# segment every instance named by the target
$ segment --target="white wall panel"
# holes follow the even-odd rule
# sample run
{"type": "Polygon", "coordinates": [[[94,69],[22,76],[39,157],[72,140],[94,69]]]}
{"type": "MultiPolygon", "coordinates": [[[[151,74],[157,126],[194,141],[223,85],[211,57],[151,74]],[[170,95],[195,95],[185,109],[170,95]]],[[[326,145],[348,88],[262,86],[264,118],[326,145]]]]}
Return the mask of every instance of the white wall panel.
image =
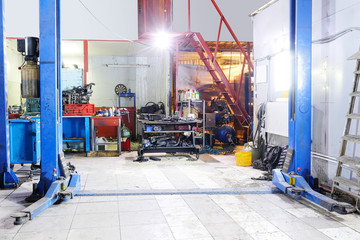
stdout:
{"type": "Polygon", "coordinates": [[[289,19],[289,0],[279,0],[279,1],[267,8],[262,11],[258,14],[253,17],[254,37],[254,60],[256,61],[263,58],[271,56],[284,50],[289,50],[289,30],[290,26],[289,19]]]}
{"type": "Polygon", "coordinates": [[[8,83],[8,104],[11,105],[21,105],[20,100],[21,94],[20,90],[21,78],[21,71],[17,68],[22,65],[23,61],[23,57],[17,51],[16,40],[12,40],[8,39],[7,41],[6,39],[5,55],[6,61],[6,75],[8,83]]]}
{"type": "MultiPolygon", "coordinates": [[[[312,50],[312,151],[316,153],[321,154],[326,157],[312,157],[312,173],[315,177],[319,177],[322,182],[331,184],[331,180],[334,176],[337,164],[330,160],[336,158],[339,154],[341,135],[342,137],[345,124],[345,116],[348,110],[349,104],[349,94],[352,88],[354,77],[353,73],[355,66],[355,61],[348,61],[347,58],[359,50],[360,42],[360,31],[354,30],[328,43],[318,44],[313,43],[312,50]]],[[[349,28],[360,27],[360,0],[346,0],[342,1],[330,0],[320,0],[318,1],[313,1],[313,41],[329,37],[349,28]]],[[[263,62],[262,58],[270,57],[270,71],[271,73],[271,57],[276,51],[276,39],[280,37],[288,35],[289,21],[285,19],[280,19],[286,15],[289,0],[280,0],[254,17],[254,55],[255,61],[263,62]]],[[[269,86],[266,88],[259,88],[260,83],[257,88],[257,95],[268,95],[270,100],[275,93],[274,86],[269,86]]],[[[354,149],[350,143],[348,154],[360,155],[359,149],[354,149]]],[[[274,85],[271,79],[270,79],[268,85],[274,85]]],[[[356,127],[351,128],[355,131],[356,127]]],[[[270,74],[270,78],[274,76],[270,74]]]]}
{"type": "MultiPolygon", "coordinates": [[[[242,0],[216,0],[217,4],[240,41],[252,41],[252,24],[249,15],[254,11],[268,2],[268,0],[258,0],[254,1],[242,0]]],[[[220,21],[220,17],[210,0],[191,0],[191,31],[196,32],[200,32],[206,41],[216,41],[220,21]]],[[[173,31],[178,32],[188,32],[188,19],[187,21],[188,13],[188,9],[187,7],[188,1],[182,0],[173,0],[173,31]]],[[[234,41],[224,24],[221,36],[221,41],[234,41]]]]}
{"type": "MultiPolygon", "coordinates": [[[[127,39],[134,40],[138,39],[138,18],[137,1],[133,0],[124,0],[120,1],[112,0],[81,0],[89,11],[77,0],[62,0],[61,18],[62,30],[62,39],[89,39],[112,40],[122,40],[127,39]]],[[[6,37],[12,37],[39,36],[39,0],[5,0],[5,17],[6,37]]]]}
{"type": "MultiPolygon", "coordinates": [[[[98,106],[118,106],[118,98],[114,91],[115,86],[120,83],[131,89],[131,91],[136,93],[136,100],[137,108],[144,106],[148,101],[161,102],[168,106],[168,94],[167,89],[169,82],[169,59],[168,54],[164,53],[165,55],[141,57],[129,57],[107,56],[93,56],[89,58],[89,64],[88,83],[96,83],[93,88],[94,92],[90,102],[98,106]],[[106,64],[126,64],[130,65],[141,64],[150,65],[150,67],[106,67],[106,64]]],[[[133,99],[121,98],[121,106],[133,106],[133,99]]]]}
{"type": "Polygon", "coordinates": [[[266,105],[266,124],[265,126],[266,132],[282,136],[288,137],[288,103],[287,101],[285,102],[268,102],[266,105]]]}

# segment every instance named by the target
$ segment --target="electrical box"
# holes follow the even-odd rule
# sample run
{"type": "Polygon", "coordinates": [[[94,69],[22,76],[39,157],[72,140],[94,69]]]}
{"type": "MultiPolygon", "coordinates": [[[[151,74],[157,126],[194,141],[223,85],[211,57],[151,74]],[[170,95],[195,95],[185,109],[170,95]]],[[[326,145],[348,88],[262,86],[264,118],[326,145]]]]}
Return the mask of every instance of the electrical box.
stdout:
{"type": "Polygon", "coordinates": [[[13,119],[9,120],[9,134],[10,156],[10,164],[35,164],[40,162],[41,155],[40,150],[40,118],[33,118],[31,119],[13,119]]]}
{"type": "Polygon", "coordinates": [[[216,126],[216,113],[206,113],[206,119],[205,117],[206,123],[206,127],[209,128],[215,128],[216,126]]]}

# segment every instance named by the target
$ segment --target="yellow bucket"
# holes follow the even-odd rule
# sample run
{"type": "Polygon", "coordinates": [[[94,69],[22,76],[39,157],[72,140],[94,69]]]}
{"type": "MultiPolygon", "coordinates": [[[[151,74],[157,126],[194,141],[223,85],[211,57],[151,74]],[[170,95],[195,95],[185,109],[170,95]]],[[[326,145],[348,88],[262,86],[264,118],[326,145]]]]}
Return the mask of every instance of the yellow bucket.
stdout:
{"type": "Polygon", "coordinates": [[[239,166],[251,166],[252,164],[252,153],[250,152],[237,152],[239,153],[235,153],[236,161],[236,165],[239,166]]]}

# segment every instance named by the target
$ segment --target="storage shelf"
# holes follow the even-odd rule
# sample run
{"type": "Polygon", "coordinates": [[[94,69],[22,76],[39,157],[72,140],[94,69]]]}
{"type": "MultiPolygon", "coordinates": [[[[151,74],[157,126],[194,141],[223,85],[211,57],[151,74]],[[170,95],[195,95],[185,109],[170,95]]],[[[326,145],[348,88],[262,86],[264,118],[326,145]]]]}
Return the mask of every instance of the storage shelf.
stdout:
{"type": "MultiPolygon", "coordinates": [[[[192,102],[199,103],[204,101],[202,100],[190,100],[190,104],[192,102]]],[[[185,103],[189,103],[189,100],[185,101],[179,101],[178,104],[185,103]]]]}
{"type": "Polygon", "coordinates": [[[194,132],[191,130],[166,130],[164,131],[144,131],[144,133],[177,133],[190,132],[194,132]]]}

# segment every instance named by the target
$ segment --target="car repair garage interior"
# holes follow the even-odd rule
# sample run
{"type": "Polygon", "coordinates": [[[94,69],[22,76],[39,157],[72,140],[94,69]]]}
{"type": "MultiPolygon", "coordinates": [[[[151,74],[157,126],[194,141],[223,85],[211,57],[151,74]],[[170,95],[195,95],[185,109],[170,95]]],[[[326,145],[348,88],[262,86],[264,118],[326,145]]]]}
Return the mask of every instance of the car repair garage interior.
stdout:
{"type": "Polygon", "coordinates": [[[56,239],[179,240],[294,240],[313,239],[360,240],[360,131],[360,83],[360,0],[101,0],[0,0],[0,228],[0,240],[56,239]]]}

